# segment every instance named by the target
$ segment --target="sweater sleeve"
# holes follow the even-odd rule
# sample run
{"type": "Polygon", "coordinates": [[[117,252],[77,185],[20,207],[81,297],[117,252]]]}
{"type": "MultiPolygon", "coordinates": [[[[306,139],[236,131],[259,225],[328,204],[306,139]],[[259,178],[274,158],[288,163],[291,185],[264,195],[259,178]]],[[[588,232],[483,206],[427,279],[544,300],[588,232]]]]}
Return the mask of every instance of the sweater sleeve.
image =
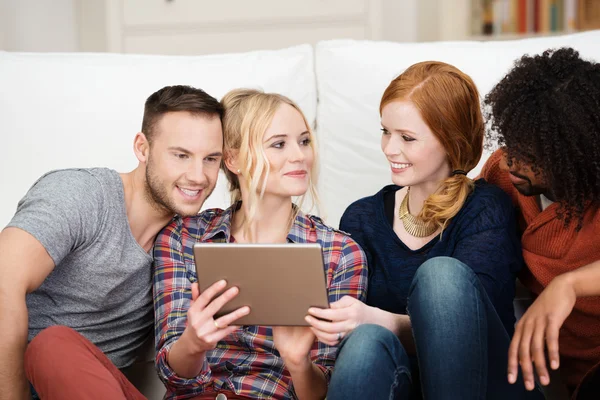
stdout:
{"type": "Polygon", "coordinates": [[[370,247],[365,240],[361,217],[363,214],[362,209],[364,200],[361,200],[352,204],[344,211],[339,224],[341,230],[349,234],[353,240],[357,242],[361,249],[362,249],[367,261],[367,265],[369,265],[372,259],[369,249],[370,247]]]}
{"type": "MultiPolygon", "coordinates": [[[[513,294],[511,290],[506,293],[507,283],[513,282],[517,274],[524,264],[514,209],[508,196],[495,187],[487,186],[488,193],[478,199],[479,204],[473,207],[474,216],[465,222],[465,228],[461,232],[452,256],[469,266],[478,276],[490,299],[496,306],[512,301],[513,294]],[[511,299],[504,298],[509,295],[511,299]]],[[[513,288],[512,284],[508,287],[513,288]]]]}

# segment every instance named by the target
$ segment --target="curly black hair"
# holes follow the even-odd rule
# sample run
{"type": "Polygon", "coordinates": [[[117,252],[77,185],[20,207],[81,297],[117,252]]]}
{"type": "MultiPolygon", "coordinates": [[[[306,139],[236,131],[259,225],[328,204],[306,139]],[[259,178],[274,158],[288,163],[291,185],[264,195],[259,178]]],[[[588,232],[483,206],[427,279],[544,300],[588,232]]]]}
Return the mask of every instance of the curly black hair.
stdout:
{"type": "Polygon", "coordinates": [[[571,221],[577,221],[577,229],[581,228],[584,211],[588,205],[597,206],[600,202],[600,64],[582,59],[573,48],[548,49],[540,55],[526,55],[516,61],[513,68],[484,98],[484,112],[488,127],[486,135],[488,146],[494,142],[505,147],[509,161],[515,159],[531,166],[534,173],[542,173],[546,183],[559,203],[558,218],[563,219],[566,227],[571,221]]]}

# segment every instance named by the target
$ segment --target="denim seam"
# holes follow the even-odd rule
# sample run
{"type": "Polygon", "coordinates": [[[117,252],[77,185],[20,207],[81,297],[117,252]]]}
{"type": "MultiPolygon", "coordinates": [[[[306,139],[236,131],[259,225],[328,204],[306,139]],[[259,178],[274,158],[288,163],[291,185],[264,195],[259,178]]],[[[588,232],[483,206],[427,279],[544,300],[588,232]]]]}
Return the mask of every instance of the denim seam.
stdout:
{"type": "MultiPolygon", "coordinates": [[[[480,343],[478,343],[480,348],[482,348],[481,344],[482,330],[481,321],[482,313],[480,301],[479,296],[480,296],[479,289],[471,280],[471,285],[474,286],[475,292],[473,295],[473,299],[475,303],[476,308],[477,322],[477,328],[478,332],[477,339],[480,343]]],[[[487,363],[485,360],[481,366],[480,364],[480,372],[485,368],[487,370],[487,363]]],[[[480,378],[479,382],[481,387],[484,380],[480,378]]],[[[478,392],[481,392],[482,388],[478,387],[478,392]]],[[[487,371],[486,372],[486,377],[485,381],[487,382],[487,371]]]]}
{"type": "Polygon", "coordinates": [[[401,374],[404,373],[406,374],[411,385],[412,385],[412,376],[410,371],[407,367],[403,366],[402,366],[398,368],[397,368],[394,373],[394,381],[390,389],[389,400],[394,400],[395,398],[395,391],[398,385],[399,379],[398,379],[401,374]]]}

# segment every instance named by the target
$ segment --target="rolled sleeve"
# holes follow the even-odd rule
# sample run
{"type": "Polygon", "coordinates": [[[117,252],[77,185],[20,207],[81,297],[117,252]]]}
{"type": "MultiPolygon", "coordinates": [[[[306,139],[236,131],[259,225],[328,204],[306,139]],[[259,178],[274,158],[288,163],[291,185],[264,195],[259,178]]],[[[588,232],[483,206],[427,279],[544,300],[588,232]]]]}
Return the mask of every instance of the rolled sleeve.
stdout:
{"type": "MultiPolygon", "coordinates": [[[[345,235],[336,232],[337,237],[332,246],[340,248],[339,258],[334,257],[330,263],[328,277],[330,277],[328,289],[329,302],[336,302],[344,296],[351,296],[363,302],[366,300],[368,274],[366,257],[360,246],[352,239],[345,235]]],[[[337,346],[329,346],[320,342],[316,342],[316,345],[311,352],[311,359],[323,372],[326,378],[327,382],[329,382],[336,358],[338,349],[337,346]]]]}
{"type": "MultiPolygon", "coordinates": [[[[185,378],[178,376],[168,363],[168,354],[172,346],[181,336],[187,326],[187,312],[192,301],[190,273],[187,268],[182,240],[182,224],[180,219],[176,219],[160,233],[156,240],[153,252],[154,257],[153,290],[155,318],[156,368],[159,376],[169,390],[173,392],[200,393],[211,383],[211,372],[209,363],[205,360],[200,374],[194,378],[185,378]]],[[[193,265],[193,259],[189,260],[193,265]]]]}

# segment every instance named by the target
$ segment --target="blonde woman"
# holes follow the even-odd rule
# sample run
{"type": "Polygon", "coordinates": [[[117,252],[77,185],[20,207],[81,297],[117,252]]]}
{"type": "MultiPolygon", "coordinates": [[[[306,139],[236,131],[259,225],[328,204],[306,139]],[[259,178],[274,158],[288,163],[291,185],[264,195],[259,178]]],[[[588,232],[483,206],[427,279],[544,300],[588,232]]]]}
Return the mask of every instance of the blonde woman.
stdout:
{"type": "Polygon", "coordinates": [[[516,275],[523,265],[514,211],[509,197],[498,188],[480,180],[474,182],[465,175],[477,165],[482,153],[484,127],[477,88],[470,77],[451,65],[439,62],[423,62],[411,66],[389,84],[380,102],[381,128],[381,148],[388,161],[393,185],[386,186],[375,195],[358,200],[345,211],[340,224],[364,248],[369,264],[369,284],[367,304],[346,297],[327,310],[311,309],[311,314],[328,322],[312,317],[308,318],[320,340],[335,344],[340,335],[344,337],[327,399],[409,399],[423,397],[427,399],[463,400],[536,398],[540,393],[526,393],[525,389],[509,384],[505,376],[507,352],[515,321],[513,303],[516,275]]]}
{"type": "Polygon", "coordinates": [[[167,387],[167,399],[190,398],[199,399],[232,398],[321,399],[325,397],[330,374],[335,361],[336,348],[317,341],[310,327],[235,326],[236,320],[250,311],[245,306],[219,318],[214,317],[215,313],[237,294],[237,287],[230,288],[214,300],[213,296],[225,287],[226,282],[220,282],[199,294],[192,250],[194,242],[263,243],[321,243],[330,301],[334,302],[346,295],[363,302],[366,292],[366,262],[363,252],[353,240],[325,225],[319,218],[304,214],[292,201],[293,196],[302,198],[308,191],[316,199],[316,149],[313,133],[298,106],[284,96],[251,90],[235,90],[225,95],[222,101],[225,111],[223,119],[224,138],[223,167],[229,182],[233,202],[231,208],[207,210],[196,216],[183,219],[177,218],[159,235],[155,248],[154,288],[157,354],[156,361],[158,372],[167,387]]]}

